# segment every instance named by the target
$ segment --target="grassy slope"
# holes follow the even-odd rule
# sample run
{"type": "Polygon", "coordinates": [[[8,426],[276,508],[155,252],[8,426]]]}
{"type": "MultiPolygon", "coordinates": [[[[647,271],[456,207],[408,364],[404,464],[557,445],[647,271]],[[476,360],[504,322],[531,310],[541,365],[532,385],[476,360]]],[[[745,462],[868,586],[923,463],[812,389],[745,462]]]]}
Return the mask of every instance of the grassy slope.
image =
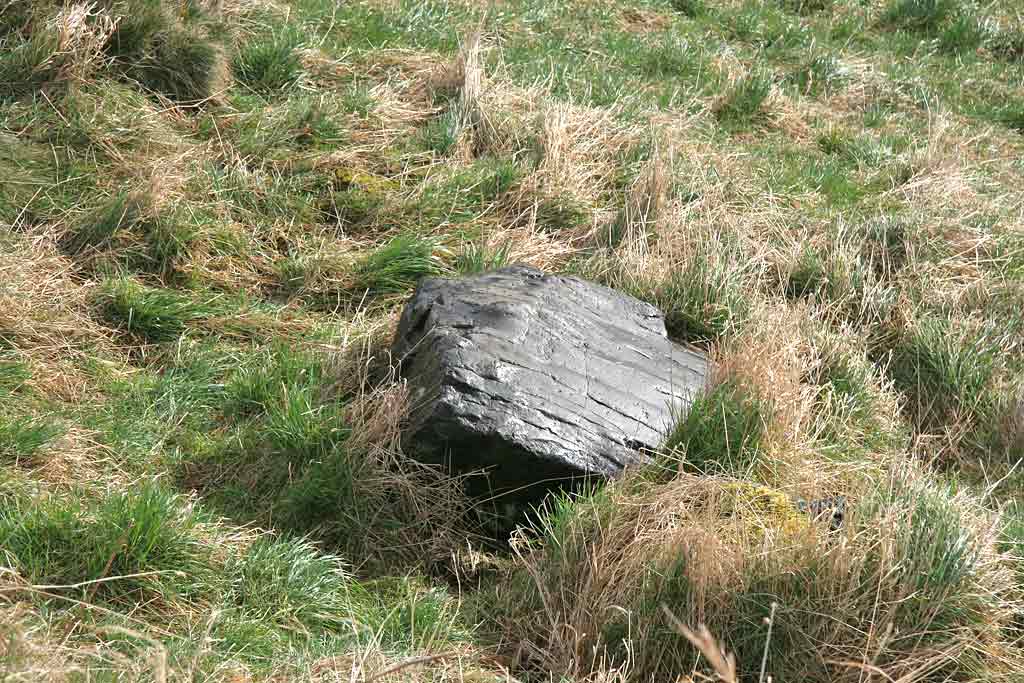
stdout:
{"type": "Polygon", "coordinates": [[[671,627],[663,603],[688,625],[704,622],[738,661],[741,680],[755,680],[764,665],[776,680],[863,680],[871,670],[901,680],[1012,680],[1024,666],[1019,639],[1024,477],[1015,466],[1024,452],[1024,164],[1024,22],[1010,0],[973,5],[935,0],[600,1],[406,2],[104,0],[92,9],[14,0],[0,14],[0,612],[0,679],[268,680],[373,677],[408,657],[434,655],[383,677],[658,679],[711,671],[715,663],[671,627]],[[719,377],[666,445],[665,465],[549,511],[536,534],[518,537],[512,556],[487,556],[476,536],[481,518],[451,480],[403,459],[398,432],[406,402],[381,360],[401,302],[419,277],[481,271],[513,260],[588,275],[660,305],[674,338],[708,349],[720,363],[719,377]],[[791,513],[781,496],[848,495],[851,512],[838,535],[791,513]]]}

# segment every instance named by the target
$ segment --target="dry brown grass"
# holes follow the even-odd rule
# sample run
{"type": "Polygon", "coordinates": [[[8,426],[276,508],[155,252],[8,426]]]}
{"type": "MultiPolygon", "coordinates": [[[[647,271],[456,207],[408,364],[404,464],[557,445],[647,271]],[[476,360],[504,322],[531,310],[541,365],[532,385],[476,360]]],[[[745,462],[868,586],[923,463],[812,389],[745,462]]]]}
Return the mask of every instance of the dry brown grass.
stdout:
{"type": "Polygon", "coordinates": [[[662,602],[685,624],[704,624],[736,653],[740,676],[753,680],[768,646],[768,671],[778,680],[857,681],[869,670],[890,680],[923,681],[940,672],[965,675],[975,657],[999,681],[1016,667],[1005,627],[1017,603],[1006,559],[994,547],[999,522],[964,493],[936,509],[958,523],[973,564],[965,584],[944,583],[923,590],[917,576],[899,570],[920,549],[914,546],[911,523],[927,510],[911,491],[934,502],[935,489],[918,475],[905,473],[890,479],[891,493],[869,495],[892,501],[855,516],[836,537],[771,503],[772,495],[740,482],[683,476],[658,489],[627,479],[590,501],[583,501],[549,520],[540,547],[522,538],[517,546],[522,566],[511,585],[534,596],[526,604],[510,605],[503,626],[520,643],[530,664],[575,678],[585,678],[602,666],[602,657],[627,666],[626,680],[699,675],[704,669],[679,635],[666,635],[662,602]],[[752,619],[770,598],[778,603],[775,637],[766,646],[767,626],[752,619]],[[921,590],[947,591],[912,618],[904,607],[921,590]]]}
{"type": "Polygon", "coordinates": [[[73,263],[58,252],[51,235],[46,231],[29,236],[26,250],[0,252],[0,320],[0,338],[12,346],[27,363],[33,375],[28,384],[43,394],[69,401],[79,400],[90,390],[92,381],[85,369],[85,361],[93,359],[116,364],[111,332],[89,316],[87,303],[94,285],[77,277],[73,263]]]}

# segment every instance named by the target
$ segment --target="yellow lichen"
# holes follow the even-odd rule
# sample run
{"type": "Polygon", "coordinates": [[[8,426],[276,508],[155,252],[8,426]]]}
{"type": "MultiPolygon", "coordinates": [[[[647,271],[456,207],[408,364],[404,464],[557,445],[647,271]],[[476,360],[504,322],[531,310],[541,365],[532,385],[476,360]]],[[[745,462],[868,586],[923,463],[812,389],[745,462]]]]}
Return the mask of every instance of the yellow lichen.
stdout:
{"type": "Polygon", "coordinates": [[[801,513],[787,495],[779,490],[758,484],[746,482],[730,482],[722,485],[722,497],[720,505],[720,511],[723,517],[730,517],[739,520],[744,528],[751,530],[762,530],[771,529],[786,535],[800,533],[810,527],[810,521],[807,516],[801,513]]]}

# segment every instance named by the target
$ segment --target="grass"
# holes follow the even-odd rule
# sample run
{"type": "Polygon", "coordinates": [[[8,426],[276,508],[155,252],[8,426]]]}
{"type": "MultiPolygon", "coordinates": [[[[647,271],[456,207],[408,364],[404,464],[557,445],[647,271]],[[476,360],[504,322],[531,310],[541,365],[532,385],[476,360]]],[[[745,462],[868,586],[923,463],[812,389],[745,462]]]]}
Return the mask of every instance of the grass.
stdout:
{"type": "Polygon", "coordinates": [[[486,244],[474,243],[467,243],[456,258],[454,264],[455,271],[461,275],[475,275],[498,269],[510,264],[510,245],[506,243],[491,250],[486,244]]]}
{"type": "Polygon", "coordinates": [[[126,278],[114,278],[105,282],[98,296],[97,305],[100,315],[105,322],[140,340],[155,343],[173,341],[185,332],[188,325],[203,319],[212,312],[210,307],[176,291],[147,286],[126,278]]]}
{"type": "Polygon", "coordinates": [[[963,438],[982,452],[991,450],[983,435],[996,415],[996,401],[992,388],[998,368],[997,359],[999,346],[989,337],[960,334],[942,319],[927,318],[919,321],[888,344],[887,373],[897,389],[901,390],[907,398],[906,408],[921,429],[930,431],[949,426],[963,427],[967,433],[963,438]]]}
{"type": "Polygon", "coordinates": [[[715,110],[715,114],[719,121],[728,126],[740,126],[752,124],[765,115],[763,106],[771,91],[771,80],[765,72],[755,71],[739,79],[723,96],[715,110]]]}
{"type": "Polygon", "coordinates": [[[42,448],[61,433],[60,426],[48,420],[42,419],[5,417],[0,419],[0,455],[7,461],[15,463],[22,463],[31,462],[42,448]]]}
{"type": "Polygon", "coordinates": [[[718,470],[740,477],[749,474],[758,456],[758,449],[765,437],[768,416],[772,410],[765,399],[756,395],[748,395],[749,390],[734,379],[728,379],[695,400],[685,417],[680,420],[665,446],[668,451],[678,454],[684,466],[700,472],[714,473],[718,470]]]}
{"type": "Polygon", "coordinates": [[[1021,18],[1014,2],[794,0],[718,3],[689,0],[565,3],[511,0],[486,10],[473,3],[190,0],[107,0],[87,5],[16,0],[0,11],[0,570],[0,676],[18,680],[366,680],[631,682],[709,677],[788,681],[1014,681],[1023,669],[1018,461],[1024,456],[1021,195],[1021,18]],[[715,359],[712,381],[667,431],[653,463],[607,485],[564,494],[499,525],[462,479],[416,461],[403,429],[418,400],[394,375],[388,351],[404,300],[423,278],[477,275],[514,263],[593,279],[659,307],[669,338],[715,359]],[[810,517],[794,501],[845,500],[842,524],[810,517]],[[711,671],[720,648],[734,656],[738,674],[711,671]]]}
{"type": "Polygon", "coordinates": [[[0,535],[10,566],[23,577],[35,584],[56,584],[77,598],[95,598],[128,604],[143,598],[168,600],[192,590],[196,581],[209,566],[209,559],[195,536],[195,530],[200,521],[196,514],[179,510],[174,494],[153,485],[145,485],[136,491],[114,494],[102,502],[92,504],[55,498],[35,501],[27,500],[5,510],[0,518],[0,535]]]}
{"type": "Polygon", "coordinates": [[[284,92],[296,85],[301,74],[301,62],[296,51],[301,45],[300,36],[295,31],[285,31],[266,37],[259,37],[242,46],[232,61],[232,70],[237,81],[254,92],[264,95],[270,95],[284,92]]]}
{"type": "Polygon", "coordinates": [[[353,580],[341,559],[322,552],[306,540],[260,538],[240,556],[229,559],[225,568],[232,580],[225,602],[265,623],[271,623],[281,629],[296,632],[315,630],[340,631],[350,630],[362,604],[370,600],[353,580]]]}
{"type": "Polygon", "coordinates": [[[357,263],[354,269],[355,278],[354,289],[359,292],[366,291],[376,294],[386,294],[401,293],[413,287],[420,278],[440,275],[445,272],[446,266],[438,253],[440,245],[433,239],[407,234],[395,238],[357,263]]]}
{"type": "MultiPolygon", "coordinates": [[[[592,666],[620,666],[628,657],[639,677],[673,675],[694,670],[695,648],[667,623],[662,605],[670,607],[686,623],[701,620],[736,659],[738,672],[764,671],[775,679],[826,680],[841,673],[841,652],[862,646],[864,636],[857,623],[927,624],[914,634],[913,643],[944,642],[961,629],[981,634],[992,626],[980,619],[972,582],[990,580],[982,570],[969,510],[960,508],[948,491],[908,480],[890,495],[864,505],[865,511],[840,544],[827,540],[830,532],[792,514],[792,503],[770,490],[726,479],[681,477],[659,489],[627,481],[604,494],[560,503],[538,531],[539,539],[521,554],[523,565],[504,581],[529,597],[507,602],[502,628],[511,629],[541,655],[540,666],[569,675],[592,666]],[[877,587],[869,599],[834,590],[852,574],[877,587]],[[543,624],[551,616],[572,627],[573,638],[555,639],[543,624]],[[840,618],[827,626],[807,614],[821,609],[840,618]],[[734,551],[752,540],[771,550],[763,554],[734,551]],[[885,552],[868,552],[858,544],[884,543],[885,552]],[[921,543],[934,550],[916,564],[921,543]],[[773,617],[772,637],[769,641],[764,618],[773,617]],[[582,562],[589,567],[585,574],[577,569],[582,562]],[[610,617],[604,611],[617,604],[610,617]]],[[[901,640],[886,642],[874,663],[882,670],[895,672],[922,665],[948,676],[970,675],[972,663],[951,653],[933,653],[909,665],[901,640]]],[[[711,674],[707,664],[698,662],[697,671],[711,674]]],[[[1002,595],[1004,609],[1011,606],[1012,596],[1002,595]]]]}

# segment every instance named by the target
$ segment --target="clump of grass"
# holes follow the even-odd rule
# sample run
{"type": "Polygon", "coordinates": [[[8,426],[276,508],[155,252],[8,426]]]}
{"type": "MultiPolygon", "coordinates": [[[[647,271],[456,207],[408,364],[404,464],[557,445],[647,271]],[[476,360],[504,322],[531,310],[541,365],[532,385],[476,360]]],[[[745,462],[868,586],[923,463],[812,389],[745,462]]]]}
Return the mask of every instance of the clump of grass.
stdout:
{"type": "Polygon", "coordinates": [[[120,232],[130,230],[147,222],[150,216],[150,204],[148,195],[127,190],[122,190],[106,200],[79,220],[61,240],[61,248],[70,255],[77,255],[104,247],[120,232]]]}
{"type": "MultiPolygon", "coordinates": [[[[5,397],[18,391],[32,377],[31,372],[27,366],[22,362],[4,353],[0,352],[0,397],[5,397]]],[[[0,347],[4,346],[2,340],[0,340],[0,347]]]]}
{"type": "Polygon", "coordinates": [[[491,250],[484,242],[472,242],[466,244],[455,260],[453,268],[459,275],[475,275],[499,269],[509,264],[511,247],[511,243],[505,243],[491,250]]]}
{"type": "Polygon", "coordinates": [[[97,306],[103,320],[141,341],[155,343],[170,341],[178,338],[190,325],[211,315],[211,306],[173,290],[146,286],[128,278],[107,279],[97,296],[97,306]]]}
{"type": "Polygon", "coordinates": [[[17,417],[0,415],[0,461],[10,461],[16,463],[30,462],[45,445],[59,436],[62,432],[62,428],[51,419],[34,417],[17,417]]]}
{"type": "Polygon", "coordinates": [[[766,435],[771,409],[770,403],[751,388],[733,378],[728,378],[695,399],[685,415],[674,428],[665,445],[666,450],[681,458],[681,465],[703,473],[718,474],[725,473],[736,476],[746,476],[754,465],[766,435]]]}
{"type": "Polygon", "coordinates": [[[455,149],[463,129],[462,120],[457,109],[452,108],[429,120],[418,132],[417,141],[422,148],[442,157],[455,149]]]}
{"type": "Polygon", "coordinates": [[[763,107],[771,92],[772,80],[769,74],[762,70],[754,70],[732,85],[715,106],[714,110],[716,118],[723,124],[735,127],[745,126],[755,122],[765,115],[765,111],[763,107]]]}
{"type": "Polygon", "coordinates": [[[547,232],[554,232],[567,231],[582,225],[587,219],[586,211],[582,204],[571,197],[537,197],[531,207],[531,214],[534,218],[538,229],[547,232]]]}
{"type": "Polygon", "coordinates": [[[744,289],[748,276],[748,265],[739,263],[737,249],[726,242],[719,241],[713,247],[710,243],[702,247],[662,281],[649,288],[641,287],[635,294],[654,303],[664,312],[666,328],[673,338],[694,342],[707,342],[717,340],[737,330],[748,317],[750,306],[749,298],[744,289]]]}
{"type": "Polygon", "coordinates": [[[908,30],[935,33],[949,19],[957,13],[958,5],[954,0],[892,0],[883,13],[882,20],[886,24],[908,30]]]}
{"type": "Polygon", "coordinates": [[[62,6],[48,1],[32,3],[13,0],[5,4],[0,27],[0,102],[7,101],[45,91],[64,90],[72,80],[87,80],[102,64],[102,50],[116,23],[104,13],[95,11],[95,6],[75,5],[62,6]]]}
{"type": "Polygon", "coordinates": [[[281,346],[259,356],[258,361],[251,366],[243,366],[234,372],[225,387],[224,411],[229,415],[238,416],[265,414],[279,404],[283,395],[310,394],[324,378],[324,371],[321,363],[310,355],[292,351],[281,346]]]}
{"type": "Polygon", "coordinates": [[[288,91],[299,82],[302,71],[301,60],[297,51],[302,44],[301,37],[297,31],[289,29],[280,31],[270,36],[255,37],[241,47],[232,60],[232,70],[237,82],[257,93],[266,96],[278,94],[288,91]]]}
{"type": "Polygon", "coordinates": [[[961,13],[943,29],[938,39],[939,48],[946,52],[954,54],[966,54],[974,51],[986,41],[989,33],[986,25],[970,14],[961,13]]]}
{"type": "Polygon", "coordinates": [[[469,631],[462,622],[457,603],[446,589],[431,584],[421,578],[413,576],[375,580],[368,584],[372,604],[376,613],[370,621],[374,625],[378,624],[377,633],[381,645],[392,650],[410,652],[421,651],[443,643],[449,646],[469,640],[469,631]]]}
{"type": "Polygon", "coordinates": [[[104,501],[66,499],[55,497],[20,500],[13,506],[0,509],[0,547],[8,565],[32,584],[68,586],[64,591],[81,598],[133,603],[156,599],[166,601],[191,594],[200,587],[210,567],[210,561],[196,534],[200,519],[196,512],[187,508],[180,498],[153,484],[146,484],[133,491],[111,493],[104,501]]]}
{"type": "Polygon", "coordinates": [[[189,250],[197,236],[196,225],[183,213],[174,212],[159,216],[146,226],[145,236],[147,269],[157,273],[168,274],[188,256],[189,250]]]}
{"type": "MultiPolygon", "coordinates": [[[[906,407],[918,429],[928,431],[967,426],[968,438],[978,438],[977,429],[985,426],[995,415],[996,401],[993,389],[993,382],[997,371],[1000,346],[987,337],[956,329],[948,319],[929,316],[909,323],[903,330],[893,331],[875,340],[873,354],[883,365],[890,380],[907,398],[906,407]]],[[[974,445],[984,448],[984,443],[974,445]]]]}
{"type": "Polygon", "coordinates": [[[971,12],[969,6],[959,4],[951,0],[893,0],[887,7],[881,18],[883,24],[899,29],[933,38],[940,50],[954,54],[962,54],[972,52],[988,40],[990,29],[971,12]]]}
{"type": "Polygon", "coordinates": [[[641,261],[648,253],[657,236],[657,222],[664,210],[670,186],[671,167],[671,155],[662,153],[655,142],[645,162],[634,180],[626,190],[625,202],[623,207],[601,237],[605,246],[625,252],[641,261]]]}
{"type": "Polygon", "coordinates": [[[1024,61],[1024,23],[1018,22],[1016,25],[990,33],[987,47],[990,51],[1002,59],[1012,62],[1024,61]]]}
{"type": "MultiPolygon", "coordinates": [[[[230,140],[240,156],[261,163],[287,160],[299,150],[313,151],[335,145],[346,138],[339,117],[343,104],[335,97],[319,96],[315,97],[296,94],[273,105],[253,108],[239,116],[223,117],[212,114],[201,123],[204,134],[230,140]]],[[[358,174],[348,169],[337,169],[335,187],[347,185],[344,173],[358,185],[358,174]]]]}
{"type": "Polygon", "coordinates": [[[686,17],[691,18],[696,18],[705,15],[708,11],[706,4],[701,0],[672,0],[670,2],[672,9],[686,17]]]}
{"type": "Polygon", "coordinates": [[[254,523],[314,539],[362,565],[394,571],[394,566],[435,568],[449,558],[453,547],[474,534],[463,520],[469,509],[458,481],[405,459],[397,449],[400,426],[406,411],[403,391],[366,391],[367,360],[364,356],[336,363],[326,358],[280,345],[254,355],[226,379],[221,407],[224,432],[210,439],[199,439],[182,460],[181,472],[201,493],[207,503],[239,523],[254,523]]]}
{"type": "Polygon", "coordinates": [[[241,611],[257,620],[291,632],[314,632],[324,630],[329,632],[350,631],[362,626],[358,620],[362,613],[360,606],[368,601],[364,590],[351,577],[339,557],[319,551],[307,540],[298,538],[282,539],[263,537],[254,542],[242,555],[230,558],[224,569],[231,582],[225,600],[226,604],[241,611]]]}
{"type": "Polygon", "coordinates": [[[917,475],[902,474],[876,484],[878,492],[836,533],[797,517],[782,494],[733,480],[684,475],[661,485],[639,476],[629,477],[596,495],[563,500],[541,519],[535,541],[517,538],[518,565],[500,584],[508,597],[488,603],[504,633],[536,653],[538,665],[557,675],[583,676],[627,664],[623,680],[639,681],[708,674],[693,645],[675,633],[661,606],[669,607],[686,624],[704,623],[736,657],[736,670],[747,678],[761,672],[775,680],[834,681],[850,674],[846,664],[871,641],[876,644],[873,669],[896,679],[924,666],[947,679],[1001,671],[1015,599],[1015,585],[993,557],[996,523],[970,497],[947,490],[917,475]],[[968,660],[949,643],[989,643],[968,660]],[[877,627],[910,636],[878,643],[871,634],[877,627]],[[851,580],[873,586],[871,592],[848,591],[851,580]],[[565,624],[564,632],[553,633],[550,623],[565,624]],[[772,619],[772,637],[767,638],[768,618],[772,619]]]}
{"type": "Polygon", "coordinates": [[[813,58],[786,76],[786,81],[794,85],[800,93],[805,95],[832,94],[842,89],[848,80],[847,75],[834,55],[828,54],[822,54],[813,58]]]}
{"type": "Polygon", "coordinates": [[[414,205],[414,210],[420,214],[436,220],[464,221],[474,218],[494,208],[495,204],[513,189],[521,174],[520,170],[513,162],[491,158],[483,158],[466,168],[436,182],[428,183],[414,205]]]}
{"type": "Polygon", "coordinates": [[[191,25],[190,17],[184,12],[176,16],[160,3],[147,0],[118,0],[107,4],[107,8],[117,19],[112,32],[104,47],[105,54],[111,59],[114,69],[130,82],[138,83],[144,89],[166,97],[180,104],[193,104],[206,99],[211,95],[218,59],[218,49],[207,35],[191,25]]]}
{"type": "Polygon", "coordinates": [[[814,406],[817,417],[815,434],[828,456],[847,461],[875,453],[885,452],[897,448],[901,441],[900,428],[896,420],[895,404],[881,388],[880,371],[868,358],[864,350],[857,348],[855,341],[838,334],[823,333],[814,340],[817,360],[806,377],[807,383],[818,388],[814,406]]]}
{"type": "Polygon", "coordinates": [[[197,32],[176,28],[156,34],[146,49],[144,57],[123,67],[125,76],[139,83],[146,89],[160,94],[180,104],[194,104],[208,99],[212,93],[218,59],[218,49],[197,32]]]}
{"type": "Polygon", "coordinates": [[[1012,100],[993,110],[988,117],[1016,132],[1024,134],[1024,100],[1012,100]]]}
{"type": "Polygon", "coordinates": [[[780,0],[780,5],[787,10],[802,15],[809,15],[827,10],[832,8],[834,0],[780,0]]]}
{"type": "Polygon", "coordinates": [[[56,56],[58,47],[56,36],[40,33],[21,40],[18,35],[9,33],[0,39],[0,102],[8,101],[39,90],[46,84],[55,79],[62,63],[56,56]]]}
{"type": "Polygon", "coordinates": [[[354,270],[354,280],[353,289],[378,294],[400,293],[409,290],[423,277],[438,276],[448,271],[447,267],[439,255],[440,246],[435,239],[408,234],[404,234],[395,238],[357,263],[354,270]]]}

